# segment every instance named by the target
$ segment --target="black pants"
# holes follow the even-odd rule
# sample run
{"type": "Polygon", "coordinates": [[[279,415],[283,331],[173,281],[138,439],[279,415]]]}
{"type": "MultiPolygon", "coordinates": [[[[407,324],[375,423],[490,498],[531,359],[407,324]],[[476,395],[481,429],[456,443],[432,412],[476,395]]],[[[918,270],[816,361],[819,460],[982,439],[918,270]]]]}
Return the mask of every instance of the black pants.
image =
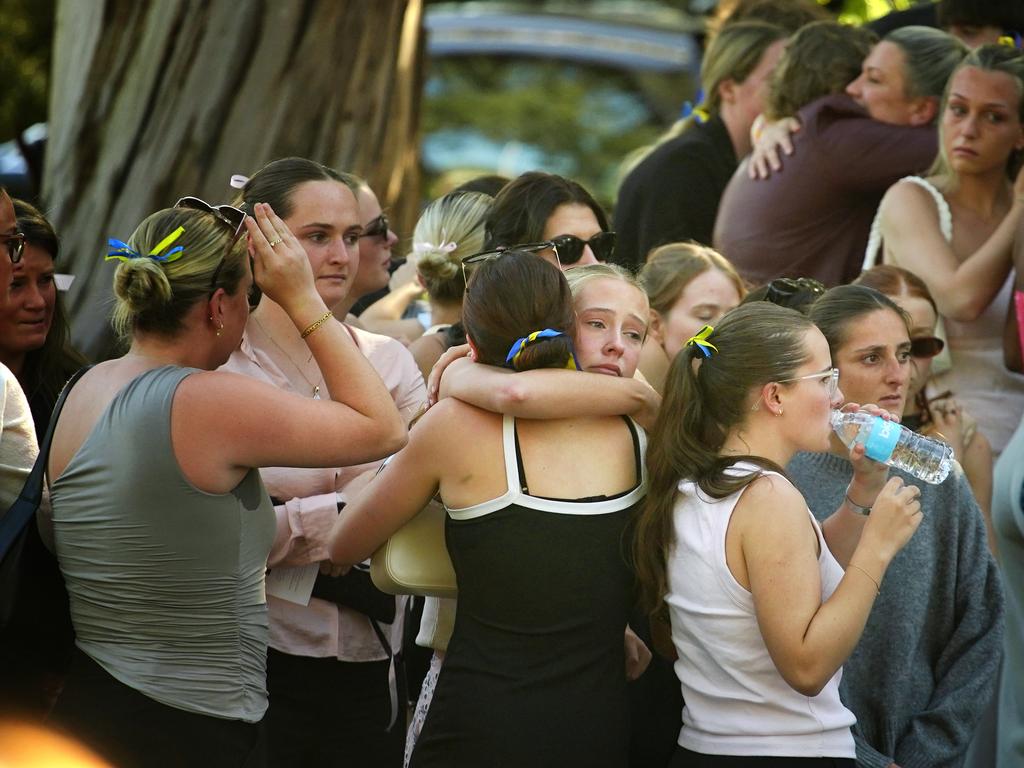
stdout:
{"type": "Polygon", "coordinates": [[[759,757],[716,755],[708,755],[692,752],[682,747],[678,747],[668,768],[855,768],[855,760],[846,758],[759,757]]]}
{"type": "Polygon", "coordinates": [[[76,648],[70,671],[50,718],[52,723],[120,768],[176,768],[180,766],[237,766],[241,768],[262,768],[265,764],[262,724],[231,720],[190,712],[160,703],[115,679],[87,655],[76,648]]]}
{"type": "Polygon", "coordinates": [[[389,662],[342,662],[332,658],[314,658],[290,655],[270,649],[268,656],[268,683],[270,706],[266,719],[271,768],[358,766],[364,768],[402,768],[406,721],[404,702],[399,701],[399,715],[391,731],[386,730],[390,717],[389,662]]]}

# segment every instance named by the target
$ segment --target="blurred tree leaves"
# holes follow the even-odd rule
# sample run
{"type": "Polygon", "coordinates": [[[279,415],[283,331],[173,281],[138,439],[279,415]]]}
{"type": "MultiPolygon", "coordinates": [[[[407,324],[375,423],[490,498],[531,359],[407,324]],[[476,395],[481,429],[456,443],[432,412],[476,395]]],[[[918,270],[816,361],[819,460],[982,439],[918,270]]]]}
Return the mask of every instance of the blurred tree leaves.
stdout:
{"type": "MultiPolygon", "coordinates": [[[[424,136],[457,147],[491,142],[495,157],[514,147],[523,147],[539,167],[575,178],[607,203],[614,199],[618,164],[631,150],[655,140],[666,124],[663,105],[650,103],[633,73],[622,70],[548,60],[478,56],[433,60],[423,103],[422,126],[424,136]]],[[[687,89],[674,74],[676,109],[687,89]]],[[[515,168],[489,167],[486,172],[515,173],[515,168]]],[[[429,140],[423,160],[431,154],[429,140]]]]}
{"type": "Polygon", "coordinates": [[[55,0],[0,0],[0,17],[3,21],[3,43],[0,47],[0,141],[9,141],[30,125],[47,120],[48,85],[55,18],[55,0]]]}

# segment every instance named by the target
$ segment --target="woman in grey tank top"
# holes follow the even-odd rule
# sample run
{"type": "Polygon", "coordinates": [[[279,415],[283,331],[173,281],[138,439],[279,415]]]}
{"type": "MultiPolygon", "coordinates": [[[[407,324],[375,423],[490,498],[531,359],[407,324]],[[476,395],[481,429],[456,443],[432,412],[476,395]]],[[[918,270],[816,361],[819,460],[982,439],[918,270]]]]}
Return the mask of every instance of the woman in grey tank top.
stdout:
{"type": "Polygon", "coordinates": [[[276,529],[271,504],[255,468],[266,466],[338,466],[380,458],[405,444],[405,428],[388,392],[317,293],[306,254],[282,220],[265,204],[256,205],[253,218],[229,206],[212,207],[197,198],[183,198],[175,208],[159,211],[144,220],[126,243],[112,239],[108,260],[116,260],[114,326],[131,345],[125,356],[96,365],[76,384],[59,419],[49,461],[56,551],[68,589],[78,651],[54,719],[117,765],[254,765],[262,761],[258,724],[267,708],[265,677],[267,625],[264,579],[266,560],[276,529]],[[247,377],[216,370],[238,345],[252,304],[259,300],[259,286],[284,309],[320,366],[333,399],[300,399],[247,377]]]}

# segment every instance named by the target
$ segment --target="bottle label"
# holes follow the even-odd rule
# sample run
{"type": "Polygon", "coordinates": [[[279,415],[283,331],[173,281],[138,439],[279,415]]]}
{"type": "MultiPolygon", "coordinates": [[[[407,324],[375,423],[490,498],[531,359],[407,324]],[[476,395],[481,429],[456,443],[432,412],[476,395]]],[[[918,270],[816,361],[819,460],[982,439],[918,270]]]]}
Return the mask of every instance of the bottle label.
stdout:
{"type": "Polygon", "coordinates": [[[868,458],[883,463],[888,461],[899,439],[902,430],[898,423],[889,421],[879,417],[875,417],[865,442],[865,453],[868,458]]]}

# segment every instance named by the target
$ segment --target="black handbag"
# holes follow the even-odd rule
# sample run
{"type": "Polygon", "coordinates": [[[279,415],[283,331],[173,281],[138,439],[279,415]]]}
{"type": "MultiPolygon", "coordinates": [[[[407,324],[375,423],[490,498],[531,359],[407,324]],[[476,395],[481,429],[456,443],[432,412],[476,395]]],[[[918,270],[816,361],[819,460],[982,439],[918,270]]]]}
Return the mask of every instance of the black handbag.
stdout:
{"type": "Polygon", "coordinates": [[[46,705],[39,700],[53,694],[37,689],[52,684],[59,688],[59,681],[67,671],[73,651],[74,633],[70,617],[67,591],[56,558],[43,543],[36,522],[36,513],[42,500],[43,484],[50,446],[59,413],[71,388],[89,367],[78,370],[65,386],[56,404],[36,461],[18,498],[0,520],[0,651],[6,671],[0,678],[0,708],[17,708],[37,709],[46,705]]]}

